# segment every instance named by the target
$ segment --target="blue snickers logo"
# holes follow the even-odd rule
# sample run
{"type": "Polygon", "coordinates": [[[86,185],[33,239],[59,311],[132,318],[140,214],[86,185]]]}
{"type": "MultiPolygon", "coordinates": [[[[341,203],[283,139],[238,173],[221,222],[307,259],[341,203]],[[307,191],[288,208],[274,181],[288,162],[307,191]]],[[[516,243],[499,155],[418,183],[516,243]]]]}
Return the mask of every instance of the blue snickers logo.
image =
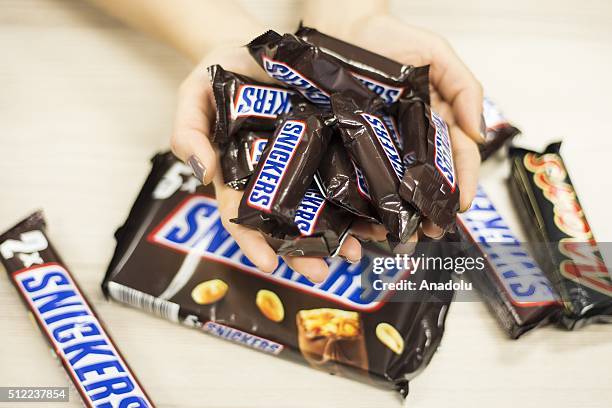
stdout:
{"type": "Polygon", "coordinates": [[[399,180],[403,179],[404,171],[404,166],[398,151],[387,128],[381,119],[376,116],[362,112],[361,116],[367,121],[384,151],[393,169],[399,180]]]}
{"type": "Polygon", "coordinates": [[[269,151],[269,153],[255,179],[250,192],[248,192],[247,205],[265,212],[270,212],[274,198],[278,191],[281,182],[300,142],[306,130],[306,125],[304,121],[290,120],[286,120],[281,126],[277,134],[269,151]]]}
{"type": "Polygon", "coordinates": [[[486,194],[480,185],[471,207],[468,211],[459,215],[461,223],[482,251],[493,268],[492,272],[496,274],[510,297],[513,304],[527,307],[544,304],[555,303],[557,300],[549,281],[524,247],[517,239],[486,194]]]}
{"type": "Polygon", "coordinates": [[[264,56],[263,59],[263,68],[269,76],[283,83],[292,88],[296,89],[307,99],[314,104],[328,108],[330,107],[331,102],[328,94],[314,85],[311,81],[285,63],[273,60],[264,56]]]}
{"type": "Polygon", "coordinates": [[[363,173],[359,167],[351,160],[351,164],[352,163],[355,170],[356,177],[356,181],[358,192],[365,198],[369,200],[371,200],[371,196],[370,196],[368,187],[363,173]]]}
{"type": "Polygon", "coordinates": [[[378,95],[384,100],[387,105],[390,105],[398,101],[403,92],[404,88],[400,87],[393,87],[372,79],[368,77],[351,72],[351,75],[357,79],[367,88],[378,95]]]}
{"type": "Polygon", "coordinates": [[[268,142],[268,140],[263,138],[258,138],[253,141],[251,148],[250,157],[250,163],[252,170],[257,165],[259,161],[268,142]]]}
{"type": "Polygon", "coordinates": [[[396,144],[397,147],[401,150],[403,146],[403,144],[399,136],[399,134],[395,119],[392,116],[388,115],[381,115],[381,119],[385,124],[390,133],[393,140],[396,144]]]}
{"type": "Polygon", "coordinates": [[[435,130],[435,148],[434,161],[437,169],[449,185],[453,192],[456,186],[456,181],[453,161],[451,144],[447,125],[443,119],[431,110],[431,117],[435,130]]]}
{"type": "Polygon", "coordinates": [[[289,112],[291,108],[290,96],[293,92],[279,88],[254,85],[242,85],[239,89],[234,102],[233,117],[243,117],[254,116],[274,119],[279,115],[289,112]]]}
{"type": "MultiPolygon", "coordinates": [[[[408,272],[394,268],[386,269],[381,276],[373,272],[373,259],[365,253],[359,263],[351,264],[338,258],[326,259],[330,272],[325,281],[315,284],[293,270],[281,260],[276,270],[270,274],[261,272],[248,260],[232,237],[223,227],[217,207],[216,200],[202,195],[191,195],[185,200],[147,236],[148,241],[183,253],[198,253],[202,258],[232,266],[243,272],[255,275],[262,279],[303,291],[319,296],[346,307],[362,311],[372,311],[380,307],[388,293],[374,289],[370,283],[378,279],[394,282],[404,278],[408,272]]],[[[308,231],[313,229],[322,206],[321,199],[310,193],[299,217],[304,227],[309,223],[308,231]]]]}
{"type": "Polygon", "coordinates": [[[324,198],[317,188],[310,187],[306,192],[301,202],[296,211],[294,221],[303,236],[308,236],[313,234],[315,230],[317,221],[322,212],[326,202],[324,198]]]}
{"type": "Polygon", "coordinates": [[[18,288],[29,304],[35,317],[39,321],[58,356],[63,362],[88,407],[107,408],[141,408],[153,406],[139,385],[129,368],[116,349],[67,271],[60,264],[48,263],[13,273],[13,278],[18,288]]]}

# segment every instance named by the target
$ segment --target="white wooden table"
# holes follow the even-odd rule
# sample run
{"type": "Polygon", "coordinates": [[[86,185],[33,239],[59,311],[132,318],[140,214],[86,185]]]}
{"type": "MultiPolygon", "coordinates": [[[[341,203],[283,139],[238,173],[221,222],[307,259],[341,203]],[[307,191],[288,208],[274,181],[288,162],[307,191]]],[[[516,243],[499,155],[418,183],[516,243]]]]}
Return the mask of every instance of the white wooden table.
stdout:
{"type": "MultiPolygon", "coordinates": [[[[0,0],[0,230],[4,230],[35,209],[44,208],[53,240],[154,401],[161,407],[243,407],[266,406],[397,407],[401,404],[394,394],[264,355],[104,300],[99,285],[114,247],[113,232],[123,220],[149,169],[148,158],[168,145],[177,86],[190,66],[172,51],[114,22],[80,0],[0,0]]],[[[405,19],[446,35],[510,117],[525,131],[521,143],[540,149],[549,141],[561,138],[565,141],[563,150],[575,184],[598,240],[612,242],[610,162],[612,135],[610,104],[612,53],[612,2],[590,0],[488,1],[409,0],[395,4],[394,11],[405,19]]],[[[452,305],[443,344],[429,367],[413,383],[407,405],[414,407],[438,407],[451,403],[455,407],[609,407],[612,402],[612,327],[600,325],[569,333],[552,328],[539,329],[518,341],[507,340],[482,303],[465,303],[452,305]]],[[[0,276],[0,386],[65,386],[68,380],[29,318],[4,272],[0,276]]],[[[298,1],[250,1],[246,5],[267,23],[290,30],[298,20],[298,1]]],[[[508,166],[488,162],[481,171],[484,186],[507,217],[516,222],[503,182],[508,166]]],[[[46,406],[79,407],[78,395],[71,394],[71,402],[46,406]]]]}

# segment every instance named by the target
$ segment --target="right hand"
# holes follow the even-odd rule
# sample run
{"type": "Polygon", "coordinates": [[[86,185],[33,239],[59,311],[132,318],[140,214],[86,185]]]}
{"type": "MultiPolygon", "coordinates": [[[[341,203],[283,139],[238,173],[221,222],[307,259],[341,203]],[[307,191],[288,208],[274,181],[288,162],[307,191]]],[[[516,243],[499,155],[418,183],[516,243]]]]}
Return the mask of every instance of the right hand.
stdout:
{"type": "MultiPolygon", "coordinates": [[[[171,144],[174,154],[186,163],[194,167],[194,161],[201,164],[203,185],[213,182],[222,222],[225,228],[237,242],[246,257],[262,271],[272,273],[278,265],[278,258],[261,233],[229,221],[238,216],[238,209],[243,193],[229,188],[224,184],[218,154],[208,138],[215,124],[216,108],[212,89],[206,67],[219,63],[224,69],[251,77],[260,81],[271,81],[248,53],[247,47],[221,47],[207,54],[181,85],[179,89],[177,110],[171,144]]],[[[315,282],[322,282],[329,273],[327,265],[323,259],[310,257],[284,257],[291,268],[315,282]]],[[[353,263],[361,259],[361,245],[355,237],[349,236],[344,242],[338,254],[353,263]]],[[[367,225],[358,225],[355,231],[359,231],[359,235],[370,239],[385,240],[385,231],[383,227],[367,225]]]]}

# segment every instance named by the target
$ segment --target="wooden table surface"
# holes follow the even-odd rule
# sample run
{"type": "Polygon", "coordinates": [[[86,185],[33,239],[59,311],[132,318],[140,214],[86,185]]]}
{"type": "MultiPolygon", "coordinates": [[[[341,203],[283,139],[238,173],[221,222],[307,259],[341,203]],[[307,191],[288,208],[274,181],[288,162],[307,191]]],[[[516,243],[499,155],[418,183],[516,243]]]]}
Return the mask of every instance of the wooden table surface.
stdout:
{"type": "MultiPolygon", "coordinates": [[[[157,151],[168,147],[177,86],[191,67],[171,50],[118,24],[79,0],[0,0],[0,230],[4,230],[37,208],[44,208],[54,242],[150,395],[159,407],[328,407],[398,407],[401,403],[396,395],[246,349],[103,299],[99,285],[114,247],[113,231],[121,224],[149,169],[148,159],[157,151]]],[[[408,0],[394,3],[394,12],[406,20],[446,35],[508,116],[524,130],[520,143],[540,150],[550,140],[564,139],[564,155],[582,202],[598,240],[612,242],[610,162],[612,131],[610,106],[612,54],[612,3],[608,1],[529,0],[499,1],[408,0]]],[[[429,367],[412,383],[407,405],[414,407],[439,407],[451,401],[454,407],[611,407],[612,326],[596,325],[568,333],[551,327],[537,330],[518,341],[507,340],[482,303],[459,303],[452,306],[443,343],[429,367]]],[[[33,325],[4,273],[0,273],[0,386],[66,386],[67,378],[33,325]]],[[[245,5],[273,27],[289,30],[297,24],[299,1],[250,1],[245,5]]],[[[516,221],[503,181],[508,169],[507,163],[491,162],[481,169],[484,186],[513,225],[516,221]]],[[[80,407],[79,397],[73,391],[70,402],[45,406],[80,407]]]]}

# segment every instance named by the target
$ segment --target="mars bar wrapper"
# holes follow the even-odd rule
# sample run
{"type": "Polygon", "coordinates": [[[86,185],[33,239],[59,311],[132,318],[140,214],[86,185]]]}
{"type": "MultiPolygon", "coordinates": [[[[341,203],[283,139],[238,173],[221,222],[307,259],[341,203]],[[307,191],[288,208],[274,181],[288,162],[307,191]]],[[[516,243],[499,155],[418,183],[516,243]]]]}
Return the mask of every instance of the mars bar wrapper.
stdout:
{"type": "Polygon", "coordinates": [[[519,210],[531,243],[534,247],[533,252],[541,267],[546,273],[559,294],[565,308],[560,321],[567,329],[575,329],[592,322],[605,322],[612,323],[612,277],[605,263],[600,250],[579,200],[560,152],[561,143],[552,143],[542,153],[516,147],[510,148],[511,169],[510,186],[516,206],[519,210]]]}

